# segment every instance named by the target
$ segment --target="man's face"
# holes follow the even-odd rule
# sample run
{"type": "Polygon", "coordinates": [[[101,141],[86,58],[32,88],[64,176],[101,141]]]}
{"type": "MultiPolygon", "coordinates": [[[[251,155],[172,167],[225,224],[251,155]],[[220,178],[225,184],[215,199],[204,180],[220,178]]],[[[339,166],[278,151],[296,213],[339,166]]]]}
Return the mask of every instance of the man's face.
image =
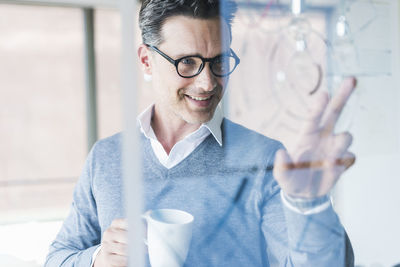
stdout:
{"type": "MultiPolygon", "coordinates": [[[[191,78],[184,78],[179,76],[174,65],[154,51],[150,57],[151,65],[151,73],[153,77],[153,86],[155,90],[155,115],[164,118],[171,122],[171,120],[184,122],[192,124],[200,124],[209,121],[213,116],[215,110],[223,95],[224,89],[228,79],[217,77],[212,74],[208,62],[200,74],[191,78]]],[[[205,58],[212,58],[225,52],[229,52],[230,43],[221,36],[229,36],[229,30],[225,21],[217,19],[196,19],[183,16],[175,16],[167,19],[162,28],[162,36],[164,41],[157,47],[163,52],[175,60],[184,56],[191,55],[199,55],[205,58]]]]}

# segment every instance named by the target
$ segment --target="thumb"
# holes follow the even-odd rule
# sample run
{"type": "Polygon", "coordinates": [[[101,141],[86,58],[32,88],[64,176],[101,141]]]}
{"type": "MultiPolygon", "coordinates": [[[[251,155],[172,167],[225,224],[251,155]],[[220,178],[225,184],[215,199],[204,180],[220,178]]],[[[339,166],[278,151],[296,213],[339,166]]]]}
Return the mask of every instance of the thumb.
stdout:
{"type": "Polygon", "coordinates": [[[293,168],[293,164],[291,159],[290,156],[285,149],[281,149],[276,152],[274,164],[274,169],[273,173],[274,177],[278,182],[279,183],[283,182],[284,180],[288,178],[287,175],[287,170],[291,169],[293,168]]]}

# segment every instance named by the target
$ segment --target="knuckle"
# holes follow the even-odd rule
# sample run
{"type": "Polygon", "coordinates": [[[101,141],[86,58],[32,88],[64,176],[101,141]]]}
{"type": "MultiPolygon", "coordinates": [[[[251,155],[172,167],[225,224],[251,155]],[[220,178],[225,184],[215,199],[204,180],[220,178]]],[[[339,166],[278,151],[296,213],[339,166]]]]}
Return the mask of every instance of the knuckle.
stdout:
{"type": "Polygon", "coordinates": [[[108,242],[104,242],[103,244],[102,242],[102,249],[104,253],[109,254],[111,250],[110,244],[108,242]]]}
{"type": "Polygon", "coordinates": [[[110,235],[108,231],[107,229],[103,234],[103,239],[102,237],[103,241],[108,239],[109,235],[110,235]]]}
{"type": "Polygon", "coordinates": [[[116,226],[120,224],[120,220],[122,219],[114,219],[111,224],[111,226],[116,226]]]}
{"type": "Polygon", "coordinates": [[[350,133],[346,132],[345,134],[344,132],[344,137],[347,142],[351,143],[353,139],[353,137],[350,133]]]}
{"type": "Polygon", "coordinates": [[[110,228],[106,229],[106,230],[103,235],[103,238],[107,240],[108,239],[113,235],[113,232],[111,228],[110,228]]]}

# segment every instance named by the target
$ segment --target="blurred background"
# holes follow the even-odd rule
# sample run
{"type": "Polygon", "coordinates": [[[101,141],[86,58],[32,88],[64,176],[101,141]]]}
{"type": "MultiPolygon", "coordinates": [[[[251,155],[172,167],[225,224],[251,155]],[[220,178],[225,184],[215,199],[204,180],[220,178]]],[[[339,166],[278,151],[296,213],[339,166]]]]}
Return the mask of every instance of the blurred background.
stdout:
{"type": "MultiPolygon", "coordinates": [[[[357,155],[356,165],[345,174],[334,191],[334,205],[353,243],[356,265],[365,267],[392,266],[400,263],[400,172],[397,166],[400,161],[399,75],[400,71],[400,0],[310,0],[306,1],[252,0],[241,0],[233,28],[233,49],[241,59],[241,64],[232,76],[223,104],[226,116],[237,122],[283,142],[290,149],[296,136],[296,125],[300,122],[309,97],[319,90],[327,90],[332,96],[343,77],[354,75],[358,77],[358,89],[343,113],[337,131],[350,131],[354,137],[352,149],[357,155]]],[[[95,140],[111,135],[122,130],[121,55],[121,18],[116,6],[105,0],[67,1],[12,1],[0,0],[0,267],[42,266],[48,249],[69,209],[73,189],[82,169],[88,151],[95,140]]],[[[152,92],[140,73],[136,75],[139,109],[142,110],[151,103],[152,92]]],[[[135,31],[136,42],[140,43],[139,30],[135,31]]]]}

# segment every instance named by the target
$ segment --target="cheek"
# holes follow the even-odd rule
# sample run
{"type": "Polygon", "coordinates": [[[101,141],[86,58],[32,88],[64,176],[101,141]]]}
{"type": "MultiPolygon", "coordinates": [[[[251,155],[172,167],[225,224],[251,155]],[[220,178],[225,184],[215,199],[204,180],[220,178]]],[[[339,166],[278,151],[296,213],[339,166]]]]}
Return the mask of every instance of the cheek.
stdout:
{"type": "Polygon", "coordinates": [[[181,77],[177,75],[177,77],[170,78],[166,84],[165,82],[165,86],[168,86],[168,89],[166,88],[170,97],[174,97],[183,98],[184,93],[185,95],[186,88],[190,87],[190,81],[187,81],[190,79],[186,79],[181,77]]]}
{"type": "Polygon", "coordinates": [[[222,95],[223,95],[227,86],[229,79],[228,77],[223,77],[225,78],[218,78],[218,81],[217,81],[222,90],[220,91],[222,91],[222,95]]]}
{"type": "Polygon", "coordinates": [[[181,77],[177,74],[171,73],[173,74],[169,73],[164,75],[156,75],[153,78],[153,84],[154,90],[157,95],[156,97],[163,102],[168,101],[172,101],[172,99],[178,99],[182,98],[186,88],[187,88],[191,85],[190,79],[186,79],[181,77]]]}

